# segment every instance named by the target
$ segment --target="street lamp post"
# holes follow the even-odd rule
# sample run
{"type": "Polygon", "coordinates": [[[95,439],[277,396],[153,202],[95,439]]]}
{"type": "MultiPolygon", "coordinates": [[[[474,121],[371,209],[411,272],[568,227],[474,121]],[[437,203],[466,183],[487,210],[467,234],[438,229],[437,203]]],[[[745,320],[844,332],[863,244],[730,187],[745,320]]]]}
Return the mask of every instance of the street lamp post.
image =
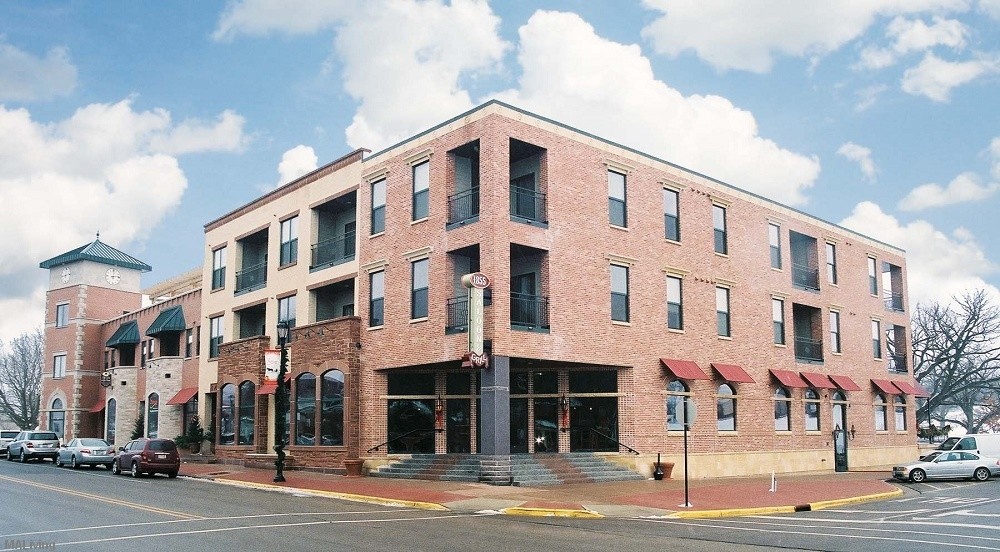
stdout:
{"type": "Polygon", "coordinates": [[[277,327],[278,342],[280,350],[280,360],[277,385],[275,395],[275,433],[274,437],[275,441],[274,449],[277,455],[275,463],[276,472],[273,482],[286,482],[283,473],[285,459],[284,442],[287,431],[286,415],[289,407],[288,388],[285,380],[287,369],[287,350],[286,346],[289,330],[287,321],[279,321],[277,327]]]}

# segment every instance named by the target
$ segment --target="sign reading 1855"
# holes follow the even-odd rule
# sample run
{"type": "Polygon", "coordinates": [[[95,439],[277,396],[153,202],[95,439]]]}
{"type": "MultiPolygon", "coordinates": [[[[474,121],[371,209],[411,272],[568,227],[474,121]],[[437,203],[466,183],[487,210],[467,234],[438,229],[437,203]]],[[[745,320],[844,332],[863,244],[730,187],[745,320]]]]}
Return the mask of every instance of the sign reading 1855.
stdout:
{"type": "Polygon", "coordinates": [[[484,274],[480,272],[464,275],[461,281],[465,287],[471,288],[484,289],[490,287],[490,279],[484,274]]]}

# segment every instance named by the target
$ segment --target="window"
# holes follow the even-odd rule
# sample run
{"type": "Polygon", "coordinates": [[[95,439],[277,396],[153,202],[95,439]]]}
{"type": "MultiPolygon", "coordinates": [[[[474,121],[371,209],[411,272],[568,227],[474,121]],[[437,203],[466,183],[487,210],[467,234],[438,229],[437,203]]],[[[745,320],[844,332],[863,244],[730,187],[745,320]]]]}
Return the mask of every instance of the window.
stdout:
{"type": "Polygon", "coordinates": [[[820,399],[818,393],[812,389],[807,389],[804,393],[805,427],[806,431],[820,431],[820,399]]]}
{"type": "Polygon", "coordinates": [[[66,373],[66,356],[67,355],[63,354],[53,356],[53,367],[52,378],[60,378],[65,377],[66,373]]]}
{"type": "Polygon", "coordinates": [[[279,262],[280,266],[296,263],[298,250],[298,216],[295,216],[281,222],[280,227],[280,257],[279,262]]]}
{"type": "Polygon", "coordinates": [[[719,336],[726,337],[731,337],[730,316],[730,289],[722,287],[716,287],[716,294],[717,320],[717,332],[719,336]]]}
{"type": "Polygon", "coordinates": [[[721,254],[728,254],[727,235],[726,208],[718,205],[712,205],[714,236],[714,252],[721,254]]]}
{"type": "Polygon", "coordinates": [[[776,431],[791,431],[791,398],[789,392],[783,388],[776,388],[774,395],[774,427],[776,431]]]}
{"type": "Polygon", "coordinates": [[[876,259],[872,257],[868,257],[867,260],[868,267],[869,289],[870,294],[876,296],[878,295],[878,287],[877,264],[876,259]]]}
{"type": "Polygon", "coordinates": [[[411,319],[427,318],[428,314],[429,259],[421,259],[411,263],[411,319]]]}
{"type": "Polygon", "coordinates": [[[872,320],[871,323],[872,345],[873,358],[878,359],[882,358],[881,336],[880,323],[878,320],[872,320]]]}
{"type": "Polygon", "coordinates": [[[772,308],[773,334],[774,344],[784,345],[785,343],[784,301],[782,299],[772,298],[772,308]]]}
{"type": "Polygon", "coordinates": [[[782,267],[780,232],[780,226],[771,222],[768,227],[770,250],[770,259],[771,267],[775,269],[781,269],[782,267]]]}
{"type": "Polygon", "coordinates": [[[611,265],[611,317],[613,321],[625,322],[629,322],[629,293],[628,268],[620,265],[611,265]]]}
{"type": "Polygon", "coordinates": [[[386,186],[386,180],[383,178],[371,184],[372,201],[371,206],[371,235],[382,233],[385,229],[386,186]]]}
{"type": "Polygon", "coordinates": [[[625,175],[614,171],[608,171],[609,221],[611,225],[621,227],[627,227],[626,179],[625,175]]]}
{"type": "Polygon", "coordinates": [[[296,324],[296,295],[292,295],[278,300],[278,322],[287,322],[288,328],[294,328],[296,324]]]}
{"type": "Polygon", "coordinates": [[[428,217],[429,211],[429,161],[425,161],[412,167],[413,181],[412,220],[416,221],[428,217]]]}
{"type": "Polygon", "coordinates": [[[736,431],[736,399],[734,389],[728,384],[723,384],[718,387],[717,408],[717,427],[718,431],[736,431]]]}
{"type": "Polygon", "coordinates": [[[68,312],[69,304],[60,304],[56,306],[56,313],[55,326],[58,328],[66,327],[68,324],[68,312]]]}
{"type": "Polygon", "coordinates": [[[840,318],[840,312],[831,310],[829,314],[830,334],[831,351],[834,353],[841,353],[840,318]]]}
{"type": "Polygon", "coordinates": [[[305,373],[296,378],[295,393],[296,407],[295,430],[295,445],[316,445],[315,409],[316,395],[316,376],[310,373],[305,373]]]}
{"type": "Polygon", "coordinates": [[[226,268],[226,248],[222,247],[213,251],[212,290],[220,289],[225,286],[226,268]]]}
{"type": "Polygon", "coordinates": [[[894,399],[895,423],[895,427],[896,431],[907,431],[906,414],[906,402],[904,397],[898,394],[894,399]]]}
{"type": "Polygon", "coordinates": [[[239,429],[237,443],[239,445],[254,445],[255,384],[249,381],[245,381],[239,385],[239,406],[238,410],[239,414],[239,429]]]}
{"type": "Polygon", "coordinates": [[[158,438],[158,422],[159,400],[159,395],[156,393],[152,393],[148,395],[147,406],[147,411],[146,436],[150,438],[158,438]]]}
{"type": "Polygon", "coordinates": [[[670,431],[683,431],[684,404],[691,399],[688,387],[681,380],[671,380],[667,386],[667,397],[666,401],[667,413],[667,429],[670,431]]]}
{"type": "Polygon", "coordinates": [[[663,195],[664,222],[665,234],[665,238],[674,241],[680,241],[679,212],[679,192],[673,189],[663,188],[663,195]]]}
{"type": "Polygon", "coordinates": [[[185,357],[192,357],[194,352],[195,333],[193,328],[189,328],[185,330],[185,357]]]}
{"type": "Polygon", "coordinates": [[[667,276],[667,318],[668,328],[678,330],[683,330],[682,278],[673,276],[667,276]]]}
{"type": "Polygon", "coordinates": [[[885,396],[881,394],[877,394],[875,397],[874,406],[874,426],[876,431],[887,431],[887,404],[885,396]]]}
{"type": "Polygon", "coordinates": [[[116,439],[117,402],[115,398],[110,398],[107,403],[106,410],[106,427],[105,436],[108,443],[114,444],[116,439]]]}
{"type": "Polygon", "coordinates": [[[220,445],[231,445],[235,443],[235,427],[234,422],[235,418],[236,398],[236,386],[230,383],[222,386],[220,393],[220,420],[218,437],[220,445]]]}
{"type": "Polygon", "coordinates": [[[384,271],[371,272],[369,276],[370,283],[369,327],[383,326],[384,322],[384,271]]]}
{"type": "Polygon", "coordinates": [[[836,244],[826,243],[826,261],[828,282],[832,284],[838,284],[837,273],[836,244]]]}
{"type": "Polygon", "coordinates": [[[48,419],[48,430],[56,434],[61,440],[64,436],[65,420],[65,413],[63,403],[60,398],[56,398],[52,401],[48,419]]]}
{"type": "Polygon", "coordinates": [[[223,340],[223,318],[222,316],[210,318],[210,337],[209,358],[217,358],[219,355],[219,347],[223,340]]]}

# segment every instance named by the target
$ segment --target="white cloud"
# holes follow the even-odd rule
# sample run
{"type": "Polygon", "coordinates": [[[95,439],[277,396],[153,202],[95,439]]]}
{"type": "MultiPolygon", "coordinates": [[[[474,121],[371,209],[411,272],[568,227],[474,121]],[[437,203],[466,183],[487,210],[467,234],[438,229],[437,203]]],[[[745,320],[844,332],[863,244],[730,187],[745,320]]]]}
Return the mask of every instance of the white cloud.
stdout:
{"type": "Polygon", "coordinates": [[[67,50],[63,48],[51,48],[43,59],[3,42],[0,35],[0,102],[9,101],[26,102],[51,99],[58,96],[69,94],[76,87],[77,70],[70,60],[67,50]]]}
{"type": "Polygon", "coordinates": [[[856,111],[861,112],[867,110],[875,104],[879,96],[889,88],[884,85],[876,85],[861,89],[857,94],[859,98],[859,102],[855,107],[856,111]]]}
{"type": "Polygon", "coordinates": [[[968,230],[961,228],[948,235],[923,220],[918,220],[904,224],[891,215],[884,213],[878,205],[870,202],[862,202],[855,207],[851,215],[839,224],[884,242],[906,249],[908,289],[912,305],[929,301],[948,302],[952,296],[969,290],[985,289],[1000,300],[1000,290],[986,282],[984,277],[995,272],[999,268],[986,258],[984,251],[968,230]]]}
{"type": "Polygon", "coordinates": [[[644,0],[645,6],[665,14],[643,29],[643,36],[652,43],[656,52],[672,57],[692,49],[699,57],[719,70],[735,69],[763,73],[770,70],[777,56],[808,57],[823,56],[862,36],[878,17],[928,12],[963,11],[969,9],[968,0],[867,0],[863,2],[827,2],[818,10],[815,3],[798,0],[771,0],[740,3],[740,9],[734,9],[730,0],[644,0]]]}
{"type": "Polygon", "coordinates": [[[218,116],[214,125],[199,120],[189,119],[182,122],[178,125],[168,134],[156,137],[150,147],[165,153],[178,154],[212,151],[241,152],[244,148],[246,140],[243,130],[245,123],[245,118],[231,110],[226,110],[218,116]]]}
{"type": "Polygon", "coordinates": [[[952,180],[946,188],[934,183],[924,184],[915,188],[899,202],[899,208],[905,211],[918,211],[961,203],[981,201],[987,199],[1000,190],[1000,183],[982,185],[975,174],[966,172],[959,175],[952,180]]]}
{"type": "Polygon", "coordinates": [[[318,168],[318,159],[312,147],[302,145],[298,145],[284,152],[278,166],[278,170],[280,177],[278,185],[287,183],[318,168]]]}
{"type": "Polygon", "coordinates": [[[985,13],[994,19],[1000,20],[1000,0],[979,0],[978,4],[979,10],[985,13]]]}
{"type": "Polygon", "coordinates": [[[870,182],[874,182],[876,179],[877,169],[874,162],[871,157],[871,151],[869,148],[855,144],[851,142],[847,142],[841,146],[837,151],[838,154],[850,160],[857,162],[865,178],[870,182]]]}
{"type": "Polygon", "coordinates": [[[1000,181],[1000,137],[996,137],[991,142],[989,149],[992,160],[991,175],[995,180],[1000,181]]]}
{"type": "Polygon", "coordinates": [[[949,100],[950,93],[953,88],[967,83],[979,77],[1000,71],[1000,64],[999,60],[986,58],[961,62],[951,62],[943,60],[931,53],[927,53],[921,63],[916,66],[905,71],[901,84],[904,91],[914,95],[923,95],[934,101],[945,102],[949,100]]]}
{"type": "Polygon", "coordinates": [[[864,68],[877,69],[887,67],[895,63],[898,58],[911,52],[924,51],[937,46],[945,46],[958,50],[964,47],[967,29],[960,21],[934,16],[930,25],[921,20],[910,20],[903,17],[896,17],[887,26],[885,36],[894,42],[887,48],[870,47],[862,50],[860,64],[864,68]]]}
{"type": "Polygon", "coordinates": [[[818,159],[791,152],[760,136],[753,115],[719,96],[686,96],[655,78],[648,60],[636,45],[624,45],[597,37],[593,28],[575,14],[539,11],[519,30],[520,42],[518,57],[522,67],[520,89],[499,93],[498,97],[521,107],[630,146],[788,204],[799,205],[806,202],[804,191],[813,184],[820,170],[818,159]]]}
{"type": "Polygon", "coordinates": [[[313,0],[241,0],[229,2],[212,36],[216,40],[230,40],[240,34],[263,36],[275,31],[290,34],[303,34],[312,33],[331,26],[360,9],[363,4],[360,0],[340,0],[329,2],[317,2],[313,0]]]}

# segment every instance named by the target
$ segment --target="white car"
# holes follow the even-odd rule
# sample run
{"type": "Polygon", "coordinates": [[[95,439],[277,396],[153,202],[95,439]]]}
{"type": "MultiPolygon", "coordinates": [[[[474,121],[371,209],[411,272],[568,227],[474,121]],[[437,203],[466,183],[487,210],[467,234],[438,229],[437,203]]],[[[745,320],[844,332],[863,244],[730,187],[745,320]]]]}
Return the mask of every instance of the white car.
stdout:
{"type": "Polygon", "coordinates": [[[17,430],[0,430],[0,449],[5,449],[14,439],[18,435],[19,431],[17,430]]]}
{"type": "Polygon", "coordinates": [[[970,478],[977,481],[986,481],[996,475],[1000,475],[1000,460],[966,451],[939,451],[929,454],[918,461],[904,466],[894,466],[893,475],[896,479],[920,482],[932,478],[970,478]]]}

